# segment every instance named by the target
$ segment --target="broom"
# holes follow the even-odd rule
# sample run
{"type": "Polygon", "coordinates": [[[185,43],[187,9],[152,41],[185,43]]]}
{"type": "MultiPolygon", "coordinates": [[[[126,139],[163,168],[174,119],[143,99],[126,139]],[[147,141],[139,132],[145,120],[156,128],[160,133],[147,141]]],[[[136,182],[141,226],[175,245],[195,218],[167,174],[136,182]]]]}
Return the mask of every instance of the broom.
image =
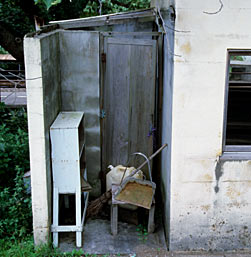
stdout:
{"type": "MultiPolygon", "coordinates": [[[[107,191],[98,198],[91,202],[90,203],[88,206],[86,216],[87,218],[91,216],[96,216],[100,211],[105,203],[106,203],[111,199],[112,195],[111,189],[107,191]]],[[[148,158],[149,162],[151,160],[166,147],[167,147],[167,144],[165,144],[162,146],[154,153],[148,158]]],[[[142,167],[148,163],[147,159],[145,162],[144,162],[127,177],[131,177],[135,175],[142,167]]]]}

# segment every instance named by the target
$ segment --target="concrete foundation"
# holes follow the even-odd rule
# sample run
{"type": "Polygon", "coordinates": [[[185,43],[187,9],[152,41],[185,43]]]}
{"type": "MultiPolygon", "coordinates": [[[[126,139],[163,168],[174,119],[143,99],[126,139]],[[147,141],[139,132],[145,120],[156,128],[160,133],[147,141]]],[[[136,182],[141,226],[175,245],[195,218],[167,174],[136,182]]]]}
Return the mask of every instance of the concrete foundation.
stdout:
{"type": "MultiPolygon", "coordinates": [[[[143,238],[137,230],[137,226],[125,223],[119,222],[118,225],[118,236],[112,236],[111,234],[110,221],[106,220],[96,219],[98,220],[88,220],[83,233],[83,250],[85,253],[98,254],[122,254],[132,254],[149,249],[162,250],[167,251],[165,240],[163,228],[159,227],[156,232],[148,235],[145,241],[142,240],[143,238]]],[[[72,251],[75,247],[75,233],[71,234],[62,234],[61,237],[60,249],[63,251],[72,251]]]]}

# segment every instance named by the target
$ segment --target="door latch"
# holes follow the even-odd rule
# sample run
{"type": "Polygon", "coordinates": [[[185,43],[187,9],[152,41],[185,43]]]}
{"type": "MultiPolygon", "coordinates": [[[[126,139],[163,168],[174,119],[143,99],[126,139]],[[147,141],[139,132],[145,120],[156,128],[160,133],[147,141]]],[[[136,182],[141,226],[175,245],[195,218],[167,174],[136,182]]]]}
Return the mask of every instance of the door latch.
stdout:
{"type": "Polygon", "coordinates": [[[106,113],[104,109],[102,109],[100,114],[100,118],[103,119],[106,117],[106,113]]]}

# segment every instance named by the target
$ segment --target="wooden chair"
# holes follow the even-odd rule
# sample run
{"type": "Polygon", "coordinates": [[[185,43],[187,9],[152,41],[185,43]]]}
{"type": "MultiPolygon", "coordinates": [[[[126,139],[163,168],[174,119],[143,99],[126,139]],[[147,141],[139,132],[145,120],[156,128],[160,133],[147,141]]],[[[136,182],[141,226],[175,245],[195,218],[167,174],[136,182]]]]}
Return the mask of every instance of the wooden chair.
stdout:
{"type": "MultiPolygon", "coordinates": [[[[117,235],[118,231],[118,206],[121,205],[128,205],[127,203],[120,201],[116,200],[115,197],[115,193],[118,187],[118,185],[114,185],[113,183],[112,188],[112,193],[111,212],[111,232],[113,236],[117,235]]],[[[151,207],[150,211],[149,209],[148,224],[148,233],[153,233],[155,228],[154,218],[155,208],[155,201],[154,198],[151,207]]]]}

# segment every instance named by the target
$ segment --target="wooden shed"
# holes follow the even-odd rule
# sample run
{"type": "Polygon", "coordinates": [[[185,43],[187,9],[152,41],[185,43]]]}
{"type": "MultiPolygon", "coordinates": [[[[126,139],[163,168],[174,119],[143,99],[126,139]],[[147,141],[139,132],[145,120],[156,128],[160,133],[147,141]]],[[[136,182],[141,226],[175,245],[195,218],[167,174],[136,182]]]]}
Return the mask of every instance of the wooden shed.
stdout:
{"type": "MultiPolygon", "coordinates": [[[[108,165],[129,164],[136,167],[143,161],[136,159],[129,159],[131,153],[142,152],[149,156],[161,143],[163,79],[163,53],[164,31],[159,24],[160,19],[157,9],[151,8],[145,10],[122,13],[65,21],[52,22],[50,25],[35,33],[26,35],[24,44],[27,84],[29,127],[30,132],[31,179],[33,202],[33,219],[35,242],[44,241],[50,231],[49,227],[51,222],[51,190],[52,192],[49,128],[60,111],[76,111],[85,112],[86,152],[88,179],[93,188],[92,196],[98,196],[105,191],[105,177],[108,165]]],[[[160,181],[160,169],[156,169],[153,176],[160,181]]],[[[172,20],[172,9],[163,13],[172,20]]]]}

